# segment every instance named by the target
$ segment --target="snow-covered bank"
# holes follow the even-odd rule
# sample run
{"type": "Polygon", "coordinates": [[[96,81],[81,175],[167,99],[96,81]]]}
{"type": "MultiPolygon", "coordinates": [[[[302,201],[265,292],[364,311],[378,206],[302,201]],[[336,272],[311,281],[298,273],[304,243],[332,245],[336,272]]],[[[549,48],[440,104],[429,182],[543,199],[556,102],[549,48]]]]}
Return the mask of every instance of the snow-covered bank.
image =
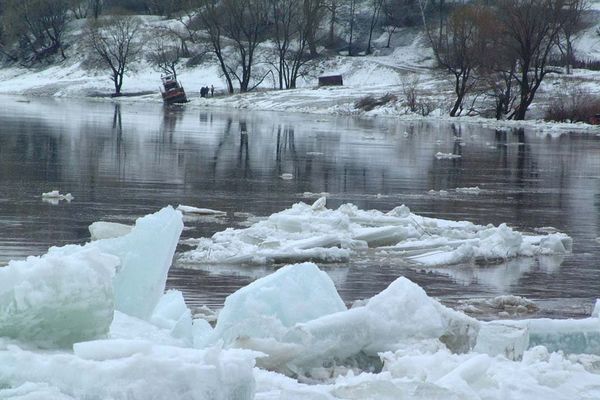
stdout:
{"type": "MultiPolygon", "coordinates": [[[[179,291],[162,293],[172,252],[181,232],[182,215],[170,207],[139,220],[131,232],[85,245],[51,249],[47,255],[13,263],[0,271],[0,399],[144,399],[153,398],[238,400],[263,399],[460,399],[594,399],[600,397],[600,351],[597,345],[598,314],[583,320],[538,320],[482,322],[439,304],[418,285],[401,276],[380,293],[347,309],[329,276],[312,263],[289,265],[229,295],[214,328],[204,319],[193,319],[179,291]],[[117,311],[113,299],[121,292],[136,294],[134,308],[123,307],[125,313],[117,311]],[[103,318],[84,318],[74,305],[101,304],[103,318]],[[1,328],[21,323],[18,334],[1,328]],[[68,332],[67,340],[56,334],[58,325],[68,332]],[[41,350],[49,341],[58,346],[53,351],[41,350]],[[35,338],[25,332],[38,332],[35,338]]],[[[423,229],[457,235],[495,229],[497,235],[507,228],[479,227],[469,223],[429,219],[411,215],[406,208],[399,208],[390,214],[362,211],[348,205],[328,211],[322,198],[312,206],[301,204],[271,217],[286,227],[319,227],[332,231],[332,223],[338,220],[337,232],[360,234],[360,240],[375,243],[394,236],[401,220],[405,231],[416,231],[415,222],[423,229]]],[[[526,246],[540,246],[542,239],[534,242],[525,240],[526,246]]]]}
{"type": "MultiPolygon", "coordinates": [[[[372,55],[352,57],[330,55],[314,63],[307,74],[299,79],[297,90],[276,90],[276,82],[267,78],[256,91],[228,95],[216,61],[210,60],[198,65],[188,66],[182,61],[179,66],[178,77],[188,94],[190,101],[185,107],[189,109],[211,108],[259,111],[270,111],[367,117],[387,117],[408,120],[424,119],[485,125],[494,128],[527,128],[532,130],[558,134],[571,131],[597,131],[597,126],[579,123],[552,123],[539,120],[517,121],[500,121],[479,117],[448,117],[448,110],[453,101],[452,82],[441,72],[433,68],[433,56],[421,34],[408,30],[403,44],[391,49],[377,48],[372,55]],[[317,87],[317,76],[330,74],[343,74],[344,87],[317,87]],[[407,85],[414,86],[420,103],[425,104],[427,111],[411,112],[406,104],[407,85]],[[356,103],[367,97],[380,98],[389,94],[390,101],[369,111],[361,110],[356,103]],[[216,97],[201,98],[199,94],[202,87],[213,85],[216,90],[216,97]]],[[[74,21],[66,34],[64,43],[70,43],[66,60],[48,66],[33,68],[14,66],[0,68],[0,94],[39,97],[85,98],[105,101],[161,103],[160,86],[160,73],[145,60],[137,62],[124,79],[123,98],[110,98],[113,88],[108,72],[92,67],[86,63],[87,50],[81,41],[82,21],[74,21]]],[[[529,115],[536,119],[541,116],[550,99],[564,85],[581,87],[592,96],[600,93],[600,86],[596,84],[600,73],[586,70],[575,70],[573,75],[552,74],[547,77],[540,89],[529,115]]],[[[150,39],[153,29],[159,26],[177,26],[177,21],[144,16],[143,38],[150,39]]],[[[582,54],[592,59],[598,55],[598,45],[589,33],[581,42],[582,54]]]]}
{"type": "Polygon", "coordinates": [[[183,254],[179,260],[186,262],[220,264],[254,264],[311,260],[322,262],[334,262],[343,261],[369,248],[377,248],[382,255],[401,256],[410,262],[431,266],[475,262],[479,263],[496,262],[522,256],[561,254],[571,251],[572,241],[566,234],[554,233],[546,235],[527,235],[516,232],[504,224],[498,227],[476,225],[469,222],[461,222],[422,217],[413,213],[404,205],[395,208],[386,214],[376,210],[364,211],[351,204],[342,205],[336,210],[326,209],[326,198],[321,197],[312,204],[298,203],[291,208],[275,214],[244,229],[227,229],[208,238],[186,241],[197,244],[197,248],[183,254]]]}

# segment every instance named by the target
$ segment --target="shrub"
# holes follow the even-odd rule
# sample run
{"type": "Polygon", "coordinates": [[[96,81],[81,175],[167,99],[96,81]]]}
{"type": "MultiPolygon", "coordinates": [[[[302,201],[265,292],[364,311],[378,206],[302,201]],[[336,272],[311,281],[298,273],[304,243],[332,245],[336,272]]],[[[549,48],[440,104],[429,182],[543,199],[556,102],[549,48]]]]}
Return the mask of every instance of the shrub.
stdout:
{"type": "Polygon", "coordinates": [[[360,99],[355,102],[355,108],[365,111],[370,111],[377,107],[379,107],[389,103],[397,101],[397,97],[394,95],[387,92],[386,94],[378,98],[369,95],[364,97],[360,99]]]}
{"type": "Polygon", "coordinates": [[[584,122],[589,123],[591,118],[600,113],[600,98],[593,96],[584,90],[580,89],[568,91],[561,95],[552,99],[544,115],[544,119],[548,121],[565,122],[584,122]]]}

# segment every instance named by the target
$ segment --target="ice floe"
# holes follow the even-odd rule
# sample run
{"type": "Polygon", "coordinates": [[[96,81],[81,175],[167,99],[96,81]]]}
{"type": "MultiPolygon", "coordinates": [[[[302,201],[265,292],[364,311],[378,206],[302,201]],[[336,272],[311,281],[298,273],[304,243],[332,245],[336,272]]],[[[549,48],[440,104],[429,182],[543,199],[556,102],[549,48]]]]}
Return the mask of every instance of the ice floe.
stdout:
{"type": "Polygon", "coordinates": [[[129,233],[133,228],[133,226],[129,225],[111,222],[98,221],[91,224],[88,228],[92,241],[97,240],[113,238],[123,236],[129,233]]]}
{"type": "Polygon", "coordinates": [[[62,194],[58,191],[60,190],[53,190],[51,191],[42,193],[42,199],[47,200],[54,200],[56,201],[65,200],[68,202],[72,201],[75,198],[70,194],[72,193],[62,194]]]}
{"type": "Polygon", "coordinates": [[[346,260],[352,255],[370,248],[378,248],[392,255],[400,256],[411,262],[429,266],[474,262],[481,263],[492,263],[517,257],[567,253],[571,251],[572,241],[569,236],[561,233],[553,233],[545,235],[530,235],[518,232],[504,224],[497,227],[490,225],[484,226],[462,221],[453,221],[424,217],[414,214],[405,206],[397,207],[387,213],[375,210],[361,210],[351,204],[345,204],[334,210],[326,208],[326,200],[323,196],[311,204],[299,203],[286,210],[274,214],[243,229],[229,228],[215,234],[210,238],[201,238],[195,241],[197,248],[184,253],[180,258],[182,262],[236,264],[256,264],[272,262],[298,262],[303,261],[334,262],[346,260]]]}

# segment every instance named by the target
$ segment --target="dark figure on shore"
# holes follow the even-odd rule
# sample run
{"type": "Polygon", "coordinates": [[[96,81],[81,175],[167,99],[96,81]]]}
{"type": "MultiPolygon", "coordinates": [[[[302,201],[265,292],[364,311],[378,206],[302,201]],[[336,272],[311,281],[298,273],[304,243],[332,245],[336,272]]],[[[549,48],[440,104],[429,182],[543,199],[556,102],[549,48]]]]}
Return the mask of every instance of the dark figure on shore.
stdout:
{"type": "Polygon", "coordinates": [[[214,97],[214,87],[215,86],[211,85],[210,90],[211,97],[214,97]]]}

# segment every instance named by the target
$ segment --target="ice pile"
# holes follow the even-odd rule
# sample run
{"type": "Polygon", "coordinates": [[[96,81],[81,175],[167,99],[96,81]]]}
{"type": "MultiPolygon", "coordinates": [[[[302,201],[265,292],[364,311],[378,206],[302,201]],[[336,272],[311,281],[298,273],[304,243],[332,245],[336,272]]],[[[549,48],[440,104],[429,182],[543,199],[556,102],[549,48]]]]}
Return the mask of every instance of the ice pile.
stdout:
{"type": "Polygon", "coordinates": [[[72,245],[50,249],[46,255],[13,262],[0,270],[0,398],[45,399],[145,399],[252,400],[255,394],[253,370],[258,353],[239,349],[224,350],[219,344],[196,349],[191,348],[212,330],[207,322],[194,321],[179,291],[164,292],[167,274],[183,226],[181,213],[168,206],[156,213],[139,219],[131,232],[117,238],[94,241],[82,246],[72,245]],[[53,349],[40,352],[39,347],[53,349]]]}
{"type": "Polygon", "coordinates": [[[40,257],[30,257],[22,261],[11,261],[7,267],[0,269],[0,336],[10,337],[34,343],[44,347],[64,347],[78,341],[104,336],[108,331],[115,309],[140,318],[149,319],[164,293],[167,274],[183,226],[180,213],[168,207],[156,213],[137,220],[135,227],[130,233],[119,238],[94,241],[83,246],[75,245],[50,248],[48,253],[40,257]]]}
{"type": "Polygon", "coordinates": [[[318,376],[326,365],[367,365],[378,358],[378,352],[394,350],[398,343],[430,339],[440,339],[451,349],[458,352],[468,351],[474,346],[479,324],[476,320],[447,308],[427,296],[420,287],[404,278],[400,277],[385,290],[367,301],[365,305],[346,310],[330,278],[313,264],[307,263],[287,266],[273,274],[258,280],[228,297],[209,342],[224,341],[225,345],[261,351],[269,357],[258,361],[261,366],[293,375],[318,376]]]}
{"type": "Polygon", "coordinates": [[[545,235],[528,235],[515,231],[504,224],[497,227],[490,225],[484,226],[462,221],[453,221],[423,217],[414,214],[404,205],[385,213],[375,210],[363,211],[351,204],[345,204],[334,210],[326,208],[326,198],[320,198],[313,204],[297,203],[290,209],[274,214],[244,229],[227,229],[208,238],[196,239],[197,248],[183,254],[180,259],[187,262],[236,264],[313,261],[334,262],[348,259],[350,255],[368,248],[378,248],[383,252],[403,257],[413,262],[429,266],[470,262],[486,263],[518,257],[571,252],[572,239],[563,233],[552,233],[545,235]]]}
{"type": "Polygon", "coordinates": [[[61,200],[65,200],[68,202],[72,201],[74,198],[71,193],[63,194],[60,193],[59,190],[53,190],[51,191],[42,193],[42,199],[47,200],[54,200],[57,202],[61,200]]]}

